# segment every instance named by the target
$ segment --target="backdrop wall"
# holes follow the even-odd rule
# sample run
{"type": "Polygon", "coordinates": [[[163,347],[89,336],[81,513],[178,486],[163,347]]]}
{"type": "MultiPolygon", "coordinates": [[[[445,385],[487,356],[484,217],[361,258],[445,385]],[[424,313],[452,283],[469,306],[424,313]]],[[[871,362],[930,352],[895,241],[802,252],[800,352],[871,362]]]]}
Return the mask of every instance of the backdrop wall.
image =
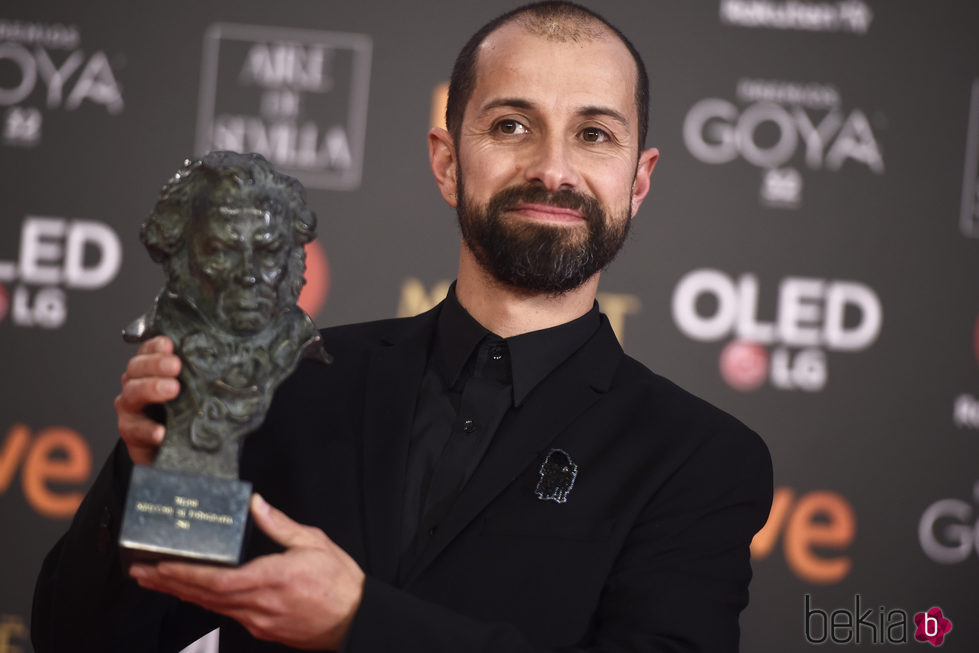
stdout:
{"type": "MultiPolygon", "coordinates": [[[[944,2],[727,0],[606,1],[594,6],[629,35],[647,62],[653,86],[649,143],[663,154],[626,250],[603,278],[601,300],[627,350],[652,368],[741,418],[764,436],[773,453],[777,493],[769,525],[755,540],[752,603],[742,619],[744,651],[800,651],[821,640],[857,646],[914,641],[914,615],[937,605],[954,624],[944,650],[975,651],[979,641],[974,599],[979,553],[979,7],[970,0],[944,2]]],[[[472,30],[514,3],[257,0],[151,3],[12,0],[0,8],[0,509],[0,653],[31,650],[27,635],[32,588],[42,557],[60,535],[117,436],[112,401],[131,348],[120,340],[120,329],[147,308],[164,279],[138,243],[138,230],[161,186],[187,156],[218,148],[259,151],[304,182],[321,222],[303,302],[321,326],[418,312],[438,301],[454,274],[459,239],[454,215],[437,193],[427,165],[426,131],[438,117],[452,60],[472,30]]]]}

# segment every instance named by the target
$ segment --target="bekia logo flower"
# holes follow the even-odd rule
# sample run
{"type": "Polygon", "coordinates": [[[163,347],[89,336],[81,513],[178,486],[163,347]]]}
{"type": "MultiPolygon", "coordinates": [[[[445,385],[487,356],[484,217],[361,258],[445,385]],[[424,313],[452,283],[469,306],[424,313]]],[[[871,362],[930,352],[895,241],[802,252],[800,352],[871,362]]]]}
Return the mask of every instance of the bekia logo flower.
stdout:
{"type": "Polygon", "coordinates": [[[942,645],[945,635],[952,630],[952,625],[951,621],[944,617],[941,608],[936,606],[925,612],[915,614],[914,619],[916,626],[916,630],[914,636],[917,641],[922,642],[928,642],[937,647],[942,645]]]}

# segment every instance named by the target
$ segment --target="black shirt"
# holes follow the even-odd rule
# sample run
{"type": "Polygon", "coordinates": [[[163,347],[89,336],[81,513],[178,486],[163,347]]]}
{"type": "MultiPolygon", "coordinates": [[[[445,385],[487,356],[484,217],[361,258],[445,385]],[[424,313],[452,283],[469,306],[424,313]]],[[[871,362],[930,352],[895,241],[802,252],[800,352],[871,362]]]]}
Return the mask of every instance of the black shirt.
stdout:
{"type": "Polygon", "coordinates": [[[492,333],[476,321],[458,302],[453,284],[441,309],[426,369],[418,394],[409,448],[401,539],[403,554],[401,573],[407,573],[415,557],[421,553],[484,455],[508,412],[518,410],[537,385],[586,342],[598,329],[601,323],[597,303],[583,316],[565,324],[504,339],[492,333]]]}

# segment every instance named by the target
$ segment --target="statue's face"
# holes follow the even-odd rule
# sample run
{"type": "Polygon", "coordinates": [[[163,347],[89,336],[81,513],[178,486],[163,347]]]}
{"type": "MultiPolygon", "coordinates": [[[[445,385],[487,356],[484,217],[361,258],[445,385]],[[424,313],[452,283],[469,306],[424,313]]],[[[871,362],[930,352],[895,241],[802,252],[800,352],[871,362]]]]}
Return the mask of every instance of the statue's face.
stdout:
{"type": "Polygon", "coordinates": [[[266,326],[286,299],[280,289],[286,276],[289,253],[294,245],[286,218],[272,215],[264,209],[255,207],[249,198],[233,198],[211,206],[205,215],[197,217],[187,234],[190,272],[200,279],[200,296],[195,299],[199,309],[221,325],[236,333],[254,333],[266,326]]]}

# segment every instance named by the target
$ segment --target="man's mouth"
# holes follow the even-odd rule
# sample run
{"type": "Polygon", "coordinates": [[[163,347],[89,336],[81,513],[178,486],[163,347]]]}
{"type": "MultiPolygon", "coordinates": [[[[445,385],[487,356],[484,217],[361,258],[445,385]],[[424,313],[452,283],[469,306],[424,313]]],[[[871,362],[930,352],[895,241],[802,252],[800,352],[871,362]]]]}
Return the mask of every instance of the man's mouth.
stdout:
{"type": "Polygon", "coordinates": [[[559,207],[547,204],[535,203],[520,203],[515,205],[511,208],[511,212],[523,218],[544,222],[563,223],[570,224],[584,222],[586,219],[584,214],[580,211],[574,209],[559,207]]]}

